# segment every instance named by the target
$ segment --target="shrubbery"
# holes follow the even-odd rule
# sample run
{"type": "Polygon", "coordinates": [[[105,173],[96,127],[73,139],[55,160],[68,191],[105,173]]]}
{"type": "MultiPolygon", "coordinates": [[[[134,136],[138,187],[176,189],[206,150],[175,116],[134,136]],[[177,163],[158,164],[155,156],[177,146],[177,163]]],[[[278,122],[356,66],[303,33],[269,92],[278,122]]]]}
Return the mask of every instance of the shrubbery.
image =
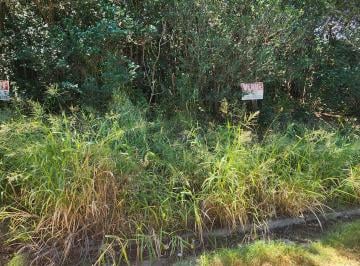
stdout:
{"type": "Polygon", "coordinates": [[[278,107],[292,106],[287,110],[333,111],[359,115],[359,7],[357,1],[284,1],[280,0],[264,1],[235,0],[227,1],[142,1],[88,0],[79,2],[67,0],[53,2],[8,0],[1,2],[0,23],[0,47],[2,55],[0,59],[0,79],[10,78],[19,96],[40,100],[47,103],[50,110],[66,109],[71,105],[89,105],[103,111],[113,91],[121,87],[133,98],[144,98],[153,105],[174,106],[196,110],[200,107],[213,115],[218,113],[221,101],[225,100],[234,105],[240,96],[239,82],[264,81],[266,89],[266,104],[270,117],[278,107]],[[51,96],[52,101],[47,101],[49,88],[58,88],[51,96]]]}

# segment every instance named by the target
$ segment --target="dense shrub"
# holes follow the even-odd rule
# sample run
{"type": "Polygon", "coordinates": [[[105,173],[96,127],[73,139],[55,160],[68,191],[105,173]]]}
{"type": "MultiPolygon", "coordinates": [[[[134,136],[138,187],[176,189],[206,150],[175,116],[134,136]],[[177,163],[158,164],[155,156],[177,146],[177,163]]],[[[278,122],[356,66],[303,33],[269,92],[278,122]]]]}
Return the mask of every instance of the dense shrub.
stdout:
{"type": "Polygon", "coordinates": [[[224,100],[235,104],[240,96],[239,82],[264,81],[266,86],[266,105],[275,109],[284,105],[283,99],[294,105],[300,105],[307,110],[340,111],[350,114],[358,114],[359,96],[357,85],[359,81],[359,7],[356,1],[285,1],[281,0],[263,1],[170,1],[166,0],[152,1],[117,1],[113,0],[59,1],[19,1],[9,0],[1,2],[0,25],[1,30],[0,37],[1,56],[0,72],[1,78],[9,78],[21,96],[44,100],[49,97],[48,87],[58,88],[50,94],[49,109],[54,110],[78,104],[85,104],[102,109],[109,99],[112,91],[122,87],[135,98],[144,97],[152,104],[164,103],[164,108],[170,104],[182,108],[203,109],[213,114],[218,113],[220,102],[224,100]]]}

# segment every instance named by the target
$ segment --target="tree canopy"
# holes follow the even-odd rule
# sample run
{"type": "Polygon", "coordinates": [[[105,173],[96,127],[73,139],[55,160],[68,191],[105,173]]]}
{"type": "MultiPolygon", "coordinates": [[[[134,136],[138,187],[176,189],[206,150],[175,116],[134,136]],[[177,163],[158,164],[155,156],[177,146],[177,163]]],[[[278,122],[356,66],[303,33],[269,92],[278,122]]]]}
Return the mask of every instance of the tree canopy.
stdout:
{"type": "Polygon", "coordinates": [[[339,111],[348,114],[359,114],[360,96],[360,74],[359,70],[360,54],[359,15],[360,6],[356,0],[339,1],[335,0],[312,1],[308,0],[274,0],[264,1],[236,0],[186,1],[164,0],[125,1],[113,0],[86,0],[82,1],[66,0],[1,0],[0,5],[0,79],[10,79],[19,96],[39,100],[47,104],[50,111],[73,105],[88,105],[102,109],[114,90],[121,88],[133,99],[159,105],[163,103],[181,108],[202,108],[211,113],[216,113],[222,100],[236,104],[241,93],[239,86],[240,82],[265,81],[267,106],[288,105],[301,107],[312,110],[326,110],[339,111]]]}

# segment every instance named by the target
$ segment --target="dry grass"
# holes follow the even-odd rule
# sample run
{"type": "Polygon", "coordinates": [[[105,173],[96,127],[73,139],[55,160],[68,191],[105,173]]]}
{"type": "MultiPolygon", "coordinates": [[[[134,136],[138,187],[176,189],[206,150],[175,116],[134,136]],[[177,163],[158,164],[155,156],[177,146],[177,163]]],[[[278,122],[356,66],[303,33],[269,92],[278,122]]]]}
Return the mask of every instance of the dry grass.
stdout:
{"type": "Polygon", "coordinates": [[[290,126],[286,132],[267,135],[262,142],[256,141],[249,130],[250,120],[245,118],[247,126],[222,126],[206,132],[198,123],[186,117],[176,117],[171,121],[147,122],[139,112],[127,101],[119,97],[119,103],[104,118],[92,115],[46,116],[39,105],[34,106],[34,115],[28,118],[20,117],[2,124],[0,130],[0,175],[1,199],[0,220],[7,225],[6,245],[13,245],[18,250],[29,253],[32,261],[39,264],[75,264],[82,261],[116,263],[145,255],[157,257],[177,254],[193,246],[178,236],[185,232],[195,232],[201,237],[204,231],[220,226],[234,227],[283,215],[294,216],[308,212],[321,212],[326,205],[351,204],[358,202],[360,185],[359,170],[360,155],[358,132],[351,132],[344,135],[338,130],[309,130],[303,127],[290,126]]]}

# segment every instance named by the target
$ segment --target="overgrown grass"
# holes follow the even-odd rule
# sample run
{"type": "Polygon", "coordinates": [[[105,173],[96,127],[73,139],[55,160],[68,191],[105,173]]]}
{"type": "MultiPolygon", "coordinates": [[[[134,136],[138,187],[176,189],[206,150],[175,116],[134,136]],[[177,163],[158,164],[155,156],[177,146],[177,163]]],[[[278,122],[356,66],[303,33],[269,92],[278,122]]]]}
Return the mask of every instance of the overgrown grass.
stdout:
{"type": "Polygon", "coordinates": [[[226,226],[233,227],[274,217],[286,215],[293,216],[308,212],[321,212],[325,208],[358,203],[360,192],[360,141],[357,129],[307,129],[303,126],[290,125],[285,132],[266,134],[262,141],[257,140],[256,134],[251,128],[255,117],[245,117],[239,125],[207,126],[182,113],[177,113],[169,120],[160,118],[150,121],[123,96],[117,95],[111,110],[104,117],[80,113],[57,116],[45,114],[39,105],[34,104],[32,115],[28,117],[18,116],[1,124],[0,132],[0,148],[1,160],[0,169],[1,203],[0,218],[7,229],[6,244],[19,247],[38,263],[66,264],[73,259],[100,263],[126,261],[133,257],[170,255],[194,247],[180,236],[186,232],[194,232],[201,238],[203,232],[214,227],[226,226]]]}
{"type": "Polygon", "coordinates": [[[253,266],[260,265],[309,265],[314,266],[319,265],[359,265],[360,251],[360,222],[354,222],[352,223],[339,226],[333,231],[327,234],[323,239],[308,246],[300,245],[293,243],[287,243],[276,241],[258,241],[252,244],[234,249],[226,249],[207,254],[202,255],[199,259],[191,261],[185,261],[177,265],[185,265],[220,266],[224,265],[231,266],[249,265],[253,266]]]}

